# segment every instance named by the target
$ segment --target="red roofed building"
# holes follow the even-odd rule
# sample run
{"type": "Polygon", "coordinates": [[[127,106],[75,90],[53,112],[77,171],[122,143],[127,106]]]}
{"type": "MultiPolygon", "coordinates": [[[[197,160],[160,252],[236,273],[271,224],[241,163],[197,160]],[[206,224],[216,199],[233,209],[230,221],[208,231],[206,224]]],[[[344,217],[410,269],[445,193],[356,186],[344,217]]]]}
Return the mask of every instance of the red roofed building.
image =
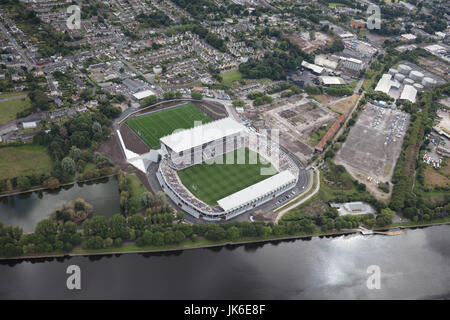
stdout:
{"type": "Polygon", "coordinates": [[[323,151],[323,149],[327,142],[329,140],[334,136],[339,129],[340,128],[340,124],[344,121],[346,117],[345,115],[341,115],[335,122],[328,131],[318,144],[316,145],[315,150],[321,152],[323,151]]]}

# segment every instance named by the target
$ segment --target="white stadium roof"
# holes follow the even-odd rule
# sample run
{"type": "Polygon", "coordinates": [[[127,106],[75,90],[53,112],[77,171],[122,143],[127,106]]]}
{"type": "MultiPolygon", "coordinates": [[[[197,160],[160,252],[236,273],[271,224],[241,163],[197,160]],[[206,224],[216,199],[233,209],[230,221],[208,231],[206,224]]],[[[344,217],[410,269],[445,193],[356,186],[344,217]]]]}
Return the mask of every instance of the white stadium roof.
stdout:
{"type": "Polygon", "coordinates": [[[138,100],[140,100],[155,94],[152,90],[146,90],[138,92],[134,94],[133,93],[133,97],[137,99],[138,100]]]}
{"type": "Polygon", "coordinates": [[[247,203],[252,200],[261,197],[270,192],[278,188],[295,180],[296,178],[290,171],[286,170],[279,173],[246,188],[237,192],[217,201],[220,206],[226,211],[231,209],[236,208],[247,203]]]}
{"type": "Polygon", "coordinates": [[[229,136],[237,134],[245,130],[243,125],[229,117],[189,129],[176,132],[160,139],[161,142],[172,150],[177,153],[194,148],[213,141],[229,136]]]}
{"type": "Polygon", "coordinates": [[[403,99],[408,100],[414,103],[416,102],[416,99],[417,91],[413,86],[409,85],[405,85],[400,97],[400,99],[403,99]]]}

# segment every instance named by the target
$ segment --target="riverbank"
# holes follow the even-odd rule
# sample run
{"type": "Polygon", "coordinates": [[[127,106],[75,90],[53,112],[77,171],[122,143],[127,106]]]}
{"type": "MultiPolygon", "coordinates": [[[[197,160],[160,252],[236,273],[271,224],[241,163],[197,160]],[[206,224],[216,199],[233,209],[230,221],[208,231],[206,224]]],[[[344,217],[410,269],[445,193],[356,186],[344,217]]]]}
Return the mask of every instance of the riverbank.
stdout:
{"type": "Polygon", "coordinates": [[[108,175],[100,177],[87,180],[76,180],[64,184],[60,184],[57,188],[52,189],[44,186],[40,186],[35,188],[24,190],[12,190],[14,191],[0,193],[0,198],[10,196],[14,196],[23,194],[36,192],[43,191],[53,191],[66,187],[75,185],[77,183],[82,184],[94,182],[99,181],[103,179],[110,178],[118,175],[116,174],[110,174],[112,175],[108,175]]]}
{"type": "MultiPolygon", "coordinates": [[[[320,231],[310,234],[300,234],[289,236],[279,237],[273,236],[265,239],[251,238],[247,238],[247,240],[234,241],[226,241],[216,242],[204,239],[201,239],[196,242],[186,241],[182,244],[174,245],[169,245],[157,247],[152,245],[140,247],[132,243],[126,244],[119,248],[110,248],[97,250],[75,249],[71,253],[40,254],[14,257],[0,258],[0,262],[4,261],[29,260],[59,258],[66,258],[84,256],[96,256],[109,255],[132,254],[159,253],[167,253],[187,250],[211,248],[257,244],[264,244],[272,242],[297,240],[304,239],[310,239],[316,237],[322,238],[325,237],[336,237],[361,233],[360,229],[349,229],[328,233],[320,233],[320,231]]],[[[386,228],[387,227],[373,229],[373,231],[392,231],[398,229],[409,229],[424,228],[443,225],[450,225],[450,219],[443,218],[442,221],[425,224],[410,225],[394,224],[386,228]]]]}

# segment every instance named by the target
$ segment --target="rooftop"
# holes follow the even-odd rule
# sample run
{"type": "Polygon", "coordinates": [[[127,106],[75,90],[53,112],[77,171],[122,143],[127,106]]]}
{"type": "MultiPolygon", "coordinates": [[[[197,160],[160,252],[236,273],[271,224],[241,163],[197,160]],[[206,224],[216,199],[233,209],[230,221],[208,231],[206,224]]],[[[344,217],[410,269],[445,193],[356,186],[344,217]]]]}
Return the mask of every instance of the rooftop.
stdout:
{"type": "Polygon", "coordinates": [[[176,132],[160,139],[161,142],[177,153],[194,148],[221,138],[240,133],[246,129],[243,125],[228,117],[189,129],[176,132]]]}
{"type": "Polygon", "coordinates": [[[229,209],[237,208],[253,200],[263,196],[272,191],[295,180],[296,178],[290,171],[286,170],[277,174],[246,188],[228,196],[222,199],[218,200],[218,204],[226,211],[231,210],[229,209]]]}

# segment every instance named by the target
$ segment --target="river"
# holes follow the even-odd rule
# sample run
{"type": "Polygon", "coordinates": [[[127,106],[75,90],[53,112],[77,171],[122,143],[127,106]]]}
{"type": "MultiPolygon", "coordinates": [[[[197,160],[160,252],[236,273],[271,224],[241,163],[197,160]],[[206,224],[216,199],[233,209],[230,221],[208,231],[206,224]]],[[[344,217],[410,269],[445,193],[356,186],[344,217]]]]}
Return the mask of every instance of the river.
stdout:
{"type": "Polygon", "coordinates": [[[445,225],[406,231],[404,235],[398,236],[373,235],[369,236],[356,235],[322,238],[317,237],[307,240],[284,241],[255,245],[232,246],[214,249],[196,249],[164,254],[131,254],[67,258],[9,262],[0,264],[0,299],[99,299],[293,299],[391,299],[450,298],[450,225],[445,225]],[[66,288],[66,268],[70,265],[78,265],[81,269],[81,291],[71,291],[66,288]],[[367,270],[370,265],[378,265],[381,272],[381,288],[369,290],[366,284],[368,276],[367,270]]]}
{"type": "Polygon", "coordinates": [[[109,217],[116,213],[120,213],[120,198],[117,179],[113,178],[105,178],[91,183],[77,184],[61,188],[55,191],[48,190],[22,194],[0,198],[0,220],[5,226],[10,225],[22,227],[24,232],[33,232],[36,225],[39,221],[49,217],[51,213],[65,202],[72,201],[78,198],[82,198],[94,206],[93,215],[102,215],[109,217]]]}

